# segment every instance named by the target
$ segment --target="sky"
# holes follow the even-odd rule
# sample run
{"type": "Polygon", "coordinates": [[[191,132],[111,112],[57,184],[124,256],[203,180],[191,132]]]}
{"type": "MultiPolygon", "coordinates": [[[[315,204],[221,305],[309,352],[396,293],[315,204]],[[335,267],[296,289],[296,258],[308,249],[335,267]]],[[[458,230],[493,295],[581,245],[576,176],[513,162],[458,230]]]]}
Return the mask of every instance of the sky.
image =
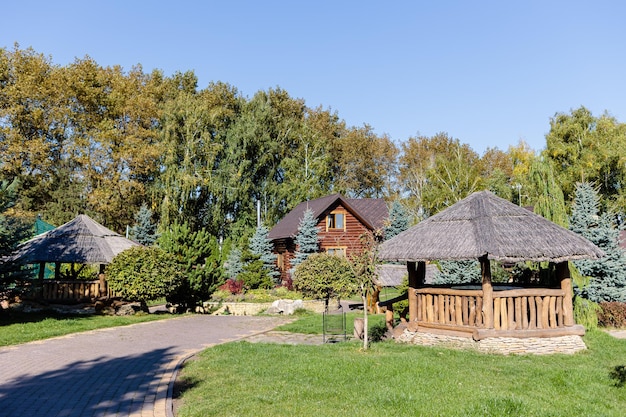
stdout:
{"type": "Polygon", "coordinates": [[[363,0],[278,1],[200,0],[51,1],[25,0],[4,3],[0,28],[0,48],[13,49],[15,43],[50,57],[53,64],[64,66],[88,56],[104,67],[119,65],[126,71],[139,64],[146,73],[159,68],[167,77],[179,72],[194,71],[201,90],[217,80],[231,85],[249,99],[258,91],[277,87],[287,91],[292,98],[303,99],[308,107],[330,109],[350,126],[369,125],[377,135],[387,135],[399,145],[411,137],[432,136],[443,131],[481,154],[490,147],[505,150],[524,141],[537,152],[544,148],[552,117],[585,106],[595,117],[606,113],[626,123],[626,2],[603,0],[452,1],[398,0],[388,2],[363,0]]]}

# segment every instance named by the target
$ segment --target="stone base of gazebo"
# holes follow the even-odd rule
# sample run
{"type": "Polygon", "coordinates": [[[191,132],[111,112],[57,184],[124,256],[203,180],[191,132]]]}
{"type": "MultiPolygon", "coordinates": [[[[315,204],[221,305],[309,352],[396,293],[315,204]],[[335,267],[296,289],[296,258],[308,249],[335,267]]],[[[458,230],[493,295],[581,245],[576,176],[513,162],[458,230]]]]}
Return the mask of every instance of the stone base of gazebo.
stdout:
{"type": "Polygon", "coordinates": [[[397,342],[428,346],[439,346],[458,349],[469,349],[485,353],[495,353],[507,355],[512,354],[553,354],[557,353],[566,354],[572,354],[587,349],[580,335],[572,335],[553,337],[535,337],[525,338],[503,337],[489,337],[477,341],[472,338],[425,332],[414,332],[406,329],[396,338],[397,342]]]}

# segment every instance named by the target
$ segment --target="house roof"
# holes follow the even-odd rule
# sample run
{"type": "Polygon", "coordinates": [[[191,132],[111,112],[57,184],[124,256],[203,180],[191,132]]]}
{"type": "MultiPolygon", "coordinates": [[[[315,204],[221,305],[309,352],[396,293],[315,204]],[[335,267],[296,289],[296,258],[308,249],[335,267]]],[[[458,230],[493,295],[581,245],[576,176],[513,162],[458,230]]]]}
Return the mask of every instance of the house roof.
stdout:
{"type": "Polygon", "coordinates": [[[548,261],[557,262],[588,258],[595,259],[605,256],[603,252],[591,242],[579,235],[553,223],[540,216],[499,197],[488,191],[483,191],[475,193],[385,242],[380,246],[378,255],[382,260],[395,261],[462,260],[484,258],[505,262],[532,261],[548,261]]]}
{"type": "Polygon", "coordinates": [[[300,203],[273,227],[268,234],[270,240],[285,238],[292,238],[296,236],[300,222],[303,217],[306,210],[309,209],[313,212],[313,217],[319,221],[326,211],[332,208],[339,203],[350,212],[370,230],[376,230],[382,228],[384,223],[388,216],[388,208],[386,203],[383,199],[375,198],[348,199],[339,194],[333,194],[320,198],[300,203]]]}
{"type": "Polygon", "coordinates": [[[98,223],[86,215],[80,215],[64,225],[39,235],[25,242],[18,247],[15,252],[8,257],[6,261],[26,264],[30,263],[49,262],[95,264],[103,264],[110,263],[113,258],[122,251],[138,244],[112,231],[98,223]]]}
{"type": "MultiPolygon", "coordinates": [[[[378,286],[383,287],[396,287],[401,286],[406,276],[407,278],[408,273],[406,264],[399,265],[397,264],[379,264],[376,268],[376,275],[373,282],[378,286]]],[[[433,279],[439,271],[436,265],[432,264],[426,264],[426,270],[425,283],[428,284],[432,283],[433,279]]]]}

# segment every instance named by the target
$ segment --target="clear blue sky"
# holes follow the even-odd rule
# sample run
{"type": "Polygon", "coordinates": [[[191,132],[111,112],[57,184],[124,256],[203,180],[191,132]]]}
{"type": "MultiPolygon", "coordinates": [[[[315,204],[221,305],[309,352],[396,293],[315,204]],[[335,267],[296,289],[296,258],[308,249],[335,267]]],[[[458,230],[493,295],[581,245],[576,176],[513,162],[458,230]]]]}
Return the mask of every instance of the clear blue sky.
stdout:
{"type": "Polygon", "coordinates": [[[223,81],[237,88],[242,95],[250,98],[258,91],[281,86],[293,97],[304,99],[307,106],[330,108],[351,126],[371,125],[377,134],[388,134],[397,144],[413,136],[445,132],[481,153],[490,146],[505,149],[523,139],[535,150],[544,149],[551,116],[583,106],[599,117],[605,110],[622,122],[626,122],[626,1],[424,1],[293,1],[182,0],[174,1],[43,1],[24,0],[8,2],[1,7],[0,46],[12,49],[15,42],[51,57],[54,64],[65,65],[88,55],[102,66],[121,65],[126,71],[140,63],[146,73],[158,67],[168,76],[193,69],[202,89],[212,81],[223,81]]]}

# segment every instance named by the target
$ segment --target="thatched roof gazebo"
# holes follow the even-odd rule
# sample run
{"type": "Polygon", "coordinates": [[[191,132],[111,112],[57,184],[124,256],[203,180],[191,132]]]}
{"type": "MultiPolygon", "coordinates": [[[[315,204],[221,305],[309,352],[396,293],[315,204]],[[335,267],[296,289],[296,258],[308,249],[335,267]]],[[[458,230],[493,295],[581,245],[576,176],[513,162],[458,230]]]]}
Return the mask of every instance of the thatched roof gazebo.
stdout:
{"type": "Polygon", "coordinates": [[[457,336],[472,337],[475,341],[491,337],[542,338],[584,334],[584,328],[575,325],[573,315],[572,290],[568,261],[579,259],[596,259],[605,255],[602,251],[586,239],[549,221],[544,218],[494,195],[489,190],[476,193],[383,243],[379,249],[379,257],[384,261],[406,261],[409,275],[409,331],[426,331],[457,336]],[[532,261],[556,263],[558,288],[497,287],[492,285],[490,261],[509,262],[532,261]],[[452,286],[445,287],[424,286],[425,262],[439,260],[473,260],[481,262],[482,284],[474,287],[452,286]]]}
{"type": "Polygon", "coordinates": [[[114,257],[124,250],[139,244],[128,239],[98,223],[86,215],[79,215],[68,223],[39,235],[23,243],[8,257],[3,261],[21,264],[39,264],[39,278],[42,283],[46,263],[55,263],[55,279],[59,279],[61,263],[78,264],[100,264],[100,292],[103,292],[104,281],[103,273],[105,265],[111,262],[114,257]]]}

